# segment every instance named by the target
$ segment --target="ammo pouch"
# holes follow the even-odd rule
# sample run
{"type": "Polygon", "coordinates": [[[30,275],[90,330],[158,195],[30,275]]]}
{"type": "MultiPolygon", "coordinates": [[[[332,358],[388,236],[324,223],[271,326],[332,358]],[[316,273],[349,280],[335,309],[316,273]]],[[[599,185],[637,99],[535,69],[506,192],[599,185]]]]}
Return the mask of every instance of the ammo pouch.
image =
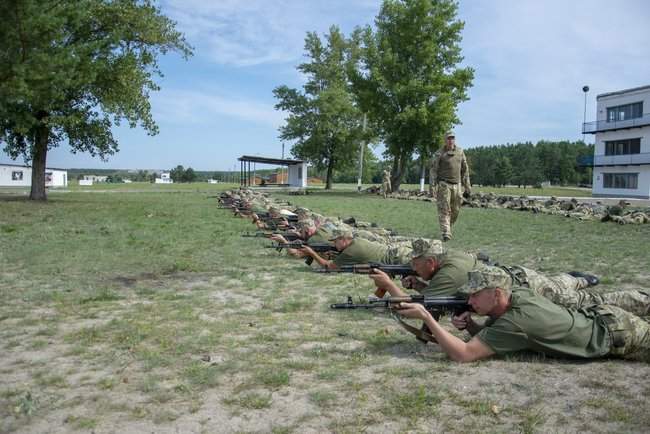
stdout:
{"type": "Polygon", "coordinates": [[[512,277],[514,286],[521,286],[529,289],[529,284],[526,273],[521,267],[515,266],[511,267],[499,265],[499,267],[508,273],[512,277]]]}
{"type": "Polygon", "coordinates": [[[611,338],[613,348],[620,348],[625,347],[625,332],[619,328],[619,324],[614,314],[608,308],[598,305],[588,308],[593,312],[597,314],[597,318],[601,320],[604,323],[608,330],[611,338]]]}

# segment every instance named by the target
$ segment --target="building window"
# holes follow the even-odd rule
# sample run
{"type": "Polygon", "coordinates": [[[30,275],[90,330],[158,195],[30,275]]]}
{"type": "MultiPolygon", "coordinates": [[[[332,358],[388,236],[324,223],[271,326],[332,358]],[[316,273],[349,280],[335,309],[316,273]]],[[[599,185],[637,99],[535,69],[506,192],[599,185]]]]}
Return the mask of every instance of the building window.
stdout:
{"type": "Polygon", "coordinates": [[[635,118],[639,118],[643,116],[643,101],[635,103],[612,107],[607,107],[607,118],[608,122],[622,121],[635,118]]]}
{"type": "Polygon", "coordinates": [[[615,155],[619,155],[640,154],[640,138],[633,139],[629,139],[612,141],[605,141],[605,155],[608,156],[615,155]]]}
{"type": "Polygon", "coordinates": [[[638,173],[604,173],[603,188],[629,189],[638,189],[638,173]]]}
{"type": "Polygon", "coordinates": [[[23,171],[12,171],[12,181],[22,181],[23,179],[23,171]]]}

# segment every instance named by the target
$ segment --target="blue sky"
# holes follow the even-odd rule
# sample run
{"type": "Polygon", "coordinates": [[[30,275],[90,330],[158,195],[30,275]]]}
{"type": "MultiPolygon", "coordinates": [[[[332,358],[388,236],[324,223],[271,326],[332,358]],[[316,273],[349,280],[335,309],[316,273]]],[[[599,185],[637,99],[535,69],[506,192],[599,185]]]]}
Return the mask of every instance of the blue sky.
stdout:
{"type": "MultiPolygon", "coordinates": [[[[172,53],[160,61],[165,77],[159,81],[162,89],[152,97],[153,114],[160,128],[160,134],[151,138],[140,129],[116,128],[114,132],[120,143],[120,152],[105,162],[84,154],[72,155],[66,145],[55,149],[48,154],[48,167],[169,169],[179,164],[199,170],[227,170],[235,167],[237,157],[244,154],[280,157],[282,148],[277,129],[283,122],[283,114],[274,110],[273,87],[283,84],[298,88],[305,82],[295,68],[303,59],[303,44],[306,31],[326,32],[330,25],[337,24],[347,35],[355,26],[372,23],[382,3],[378,0],[163,0],[160,4],[164,13],[174,19],[195,50],[195,55],[187,62],[172,53]]],[[[462,46],[466,64],[476,69],[474,85],[469,92],[470,99],[458,108],[463,124],[455,128],[458,142],[465,148],[511,142],[565,139],[580,140],[584,99],[582,85],[590,85],[587,103],[587,121],[595,118],[595,96],[600,93],[650,84],[650,2],[645,0],[591,1],[527,0],[465,0],[460,3],[459,16],[465,23],[462,46]]],[[[12,162],[7,155],[0,153],[0,162],[12,162]]]]}

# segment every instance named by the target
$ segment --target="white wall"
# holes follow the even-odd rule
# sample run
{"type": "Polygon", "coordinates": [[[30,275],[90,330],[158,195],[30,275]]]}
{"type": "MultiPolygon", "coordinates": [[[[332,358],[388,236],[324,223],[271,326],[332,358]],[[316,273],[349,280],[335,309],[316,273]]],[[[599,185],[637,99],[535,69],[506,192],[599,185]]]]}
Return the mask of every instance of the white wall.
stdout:
{"type": "Polygon", "coordinates": [[[291,187],[297,187],[306,188],[307,186],[308,173],[307,172],[307,163],[303,163],[299,164],[288,166],[288,182],[291,187]]]}
{"type": "Polygon", "coordinates": [[[592,194],[595,196],[628,197],[637,197],[650,198],[650,166],[646,165],[642,166],[623,166],[593,167],[593,185],[592,194]],[[626,189],[604,188],[604,173],[639,173],[638,180],[638,189],[626,189]]]}
{"type": "Polygon", "coordinates": [[[27,187],[31,186],[31,168],[17,166],[8,166],[0,165],[0,186],[6,187],[7,186],[23,187],[25,186],[27,187]],[[11,177],[13,172],[22,173],[22,180],[15,180],[11,177]]]}
{"type": "MultiPolygon", "coordinates": [[[[4,165],[0,165],[0,186],[5,187],[30,187],[31,183],[32,171],[31,167],[4,165]],[[13,172],[22,173],[22,179],[13,180],[13,172]]],[[[51,187],[64,187],[68,185],[67,171],[52,169],[46,169],[46,174],[51,174],[51,182],[46,182],[46,186],[51,187]]]]}

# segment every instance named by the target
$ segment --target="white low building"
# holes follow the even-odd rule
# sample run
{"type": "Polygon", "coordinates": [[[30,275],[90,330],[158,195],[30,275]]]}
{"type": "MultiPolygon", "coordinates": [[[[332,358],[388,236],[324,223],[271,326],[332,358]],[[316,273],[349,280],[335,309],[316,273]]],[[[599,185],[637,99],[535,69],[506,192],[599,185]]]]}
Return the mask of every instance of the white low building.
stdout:
{"type": "Polygon", "coordinates": [[[155,183],[158,184],[173,184],[173,181],[169,172],[161,172],[160,177],[156,177],[155,179],[155,183]]]}
{"type": "Polygon", "coordinates": [[[82,179],[87,181],[91,181],[94,183],[98,183],[107,182],[108,176],[90,175],[84,175],[82,179]]]}
{"type": "MultiPolygon", "coordinates": [[[[31,187],[32,170],[31,166],[7,164],[0,164],[0,187],[31,187]]],[[[45,177],[45,183],[46,187],[66,187],[68,184],[68,178],[67,171],[62,169],[46,168],[45,177]]]]}
{"type": "Polygon", "coordinates": [[[601,94],[597,96],[597,112],[596,121],[583,124],[583,133],[595,134],[595,141],[593,165],[593,196],[602,197],[627,197],[650,198],[650,85],[635,88],[601,94]]]}

